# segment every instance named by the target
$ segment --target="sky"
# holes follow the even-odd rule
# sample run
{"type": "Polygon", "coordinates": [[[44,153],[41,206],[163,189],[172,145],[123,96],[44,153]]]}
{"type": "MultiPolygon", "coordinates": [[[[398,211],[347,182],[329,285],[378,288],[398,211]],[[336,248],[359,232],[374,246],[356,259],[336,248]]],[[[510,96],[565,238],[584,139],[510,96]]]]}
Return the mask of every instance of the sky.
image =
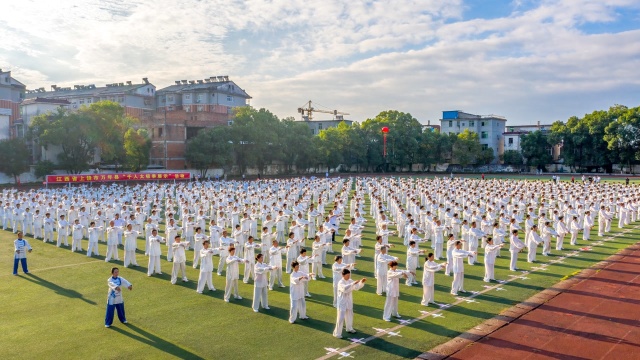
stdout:
{"type": "Polygon", "coordinates": [[[505,116],[510,124],[545,124],[621,104],[631,107],[640,106],[640,0],[353,0],[349,1],[325,0],[34,0],[0,1],[0,69],[13,71],[13,76],[31,89],[55,85],[96,84],[131,81],[138,83],[146,76],[159,89],[182,79],[195,80],[226,74],[252,96],[251,106],[268,109],[280,117],[299,117],[296,110],[311,99],[317,108],[350,113],[345,117],[360,122],[388,109],[408,112],[423,123],[437,123],[443,110],[460,110],[475,114],[505,116]]]}

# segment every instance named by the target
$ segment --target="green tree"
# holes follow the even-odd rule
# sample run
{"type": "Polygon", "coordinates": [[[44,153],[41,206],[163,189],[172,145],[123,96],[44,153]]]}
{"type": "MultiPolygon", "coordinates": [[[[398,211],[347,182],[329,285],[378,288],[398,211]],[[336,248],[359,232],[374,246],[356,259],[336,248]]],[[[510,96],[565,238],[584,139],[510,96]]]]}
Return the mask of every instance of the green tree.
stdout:
{"type": "Polygon", "coordinates": [[[336,128],[329,128],[319,132],[318,137],[315,137],[313,142],[318,150],[318,160],[327,167],[327,171],[336,167],[343,162],[343,153],[342,149],[343,145],[343,140],[340,131],[336,128]]]}
{"type": "Polygon", "coordinates": [[[625,110],[614,122],[613,120],[605,129],[605,134],[604,138],[608,145],[608,149],[617,153],[621,163],[627,165],[631,170],[631,165],[637,163],[640,158],[640,107],[625,110]]]}
{"type": "Polygon", "coordinates": [[[221,126],[202,130],[193,138],[187,143],[185,156],[190,165],[199,171],[201,178],[205,178],[209,168],[224,168],[226,172],[233,160],[233,146],[229,141],[231,134],[231,127],[221,126]]]}
{"type": "Polygon", "coordinates": [[[464,130],[464,131],[457,135],[457,139],[453,146],[452,153],[454,162],[463,166],[473,164],[477,161],[478,155],[482,152],[482,147],[479,141],[478,134],[467,129],[464,130]]]}
{"type": "Polygon", "coordinates": [[[380,112],[374,119],[368,119],[363,122],[362,126],[365,136],[370,137],[368,140],[366,137],[362,141],[364,148],[368,150],[362,154],[366,154],[369,163],[374,159],[379,159],[379,165],[387,164],[392,167],[400,167],[409,166],[420,161],[420,149],[419,145],[422,137],[422,125],[411,114],[393,110],[380,112]],[[390,129],[387,135],[387,155],[386,159],[377,156],[377,154],[383,154],[383,137],[381,129],[386,126],[390,129]]]}
{"type": "Polygon", "coordinates": [[[553,158],[551,154],[551,145],[549,144],[549,140],[545,134],[538,130],[524,135],[521,137],[520,144],[522,155],[526,160],[527,166],[533,166],[539,169],[543,169],[547,165],[553,163],[553,158]]]}
{"type": "Polygon", "coordinates": [[[18,179],[19,175],[29,170],[29,163],[30,155],[29,150],[22,138],[13,138],[15,139],[0,140],[0,172],[12,177],[13,175],[15,183],[18,183],[18,179]]]}
{"type": "Polygon", "coordinates": [[[35,170],[35,176],[38,178],[43,178],[47,176],[48,175],[52,174],[55,169],[55,164],[52,162],[48,160],[43,160],[36,163],[35,170]]]}
{"type": "Polygon", "coordinates": [[[124,135],[124,143],[123,145],[126,158],[125,163],[128,170],[135,171],[139,171],[143,169],[146,169],[149,163],[150,152],[152,144],[147,132],[145,129],[136,130],[132,128],[129,128],[124,135]]]}
{"type": "Polygon", "coordinates": [[[240,169],[243,174],[248,166],[257,168],[263,174],[267,164],[271,164],[275,159],[283,159],[282,147],[278,145],[278,132],[280,125],[279,118],[264,108],[257,110],[251,107],[247,106],[236,109],[232,131],[231,139],[236,157],[237,163],[240,169]]]}
{"type": "Polygon", "coordinates": [[[475,162],[475,164],[479,165],[483,165],[490,164],[495,158],[495,156],[492,148],[482,148],[481,150],[476,157],[475,162]]]}
{"type": "Polygon", "coordinates": [[[292,167],[295,166],[298,173],[309,168],[313,165],[316,154],[312,141],[313,136],[307,124],[302,122],[296,121],[292,118],[282,119],[277,128],[278,133],[277,146],[281,149],[278,151],[281,155],[281,161],[285,164],[287,172],[292,172],[292,167]]]}
{"type": "Polygon", "coordinates": [[[521,153],[521,152],[514,150],[506,150],[501,157],[504,165],[509,165],[518,166],[523,165],[524,161],[523,157],[521,153]]]}
{"type": "Polygon", "coordinates": [[[99,142],[100,135],[95,123],[85,112],[70,112],[64,109],[59,109],[55,112],[38,116],[33,119],[30,128],[33,137],[37,139],[39,144],[47,149],[51,146],[59,146],[62,150],[58,157],[60,167],[70,173],[76,174],[88,169],[93,162],[95,153],[99,142]]]}
{"type": "Polygon", "coordinates": [[[100,154],[101,162],[109,164],[115,164],[117,172],[119,163],[131,167],[127,155],[125,148],[125,135],[129,129],[137,124],[139,120],[125,115],[124,108],[117,103],[112,101],[101,101],[92,104],[79,110],[79,112],[84,114],[91,119],[98,133],[97,140],[97,146],[100,150],[100,154]]]}

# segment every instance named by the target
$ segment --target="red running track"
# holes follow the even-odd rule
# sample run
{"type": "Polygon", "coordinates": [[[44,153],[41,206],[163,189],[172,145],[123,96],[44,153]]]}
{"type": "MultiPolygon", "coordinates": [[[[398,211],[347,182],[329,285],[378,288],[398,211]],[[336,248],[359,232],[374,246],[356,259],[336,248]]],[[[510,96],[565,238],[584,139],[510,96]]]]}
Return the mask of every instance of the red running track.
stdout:
{"type": "Polygon", "coordinates": [[[627,360],[640,359],[640,243],[627,249],[611,260],[607,266],[591,276],[586,278],[540,306],[477,342],[451,355],[449,359],[469,360],[524,359],[622,359],[627,360]]]}

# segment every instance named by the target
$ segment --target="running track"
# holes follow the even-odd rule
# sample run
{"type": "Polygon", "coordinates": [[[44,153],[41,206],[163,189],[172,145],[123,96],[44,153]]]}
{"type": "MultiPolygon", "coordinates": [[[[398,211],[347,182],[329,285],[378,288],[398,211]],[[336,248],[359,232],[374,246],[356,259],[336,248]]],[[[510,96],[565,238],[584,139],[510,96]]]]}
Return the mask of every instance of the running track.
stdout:
{"type": "MultiPolygon", "coordinates": [[[[521,359],[560,359],[565,360],[600,359],[640,359],[640,242],[607,260],[606,264],[598,271],[592,271],[590,275],[578,275],[576,283],[543,304],[480,340],[450,355],[448,359],[468,360],[521,359]]],[[[433,353],[422,354],[421,358],[436,358],[433,353]]]]}

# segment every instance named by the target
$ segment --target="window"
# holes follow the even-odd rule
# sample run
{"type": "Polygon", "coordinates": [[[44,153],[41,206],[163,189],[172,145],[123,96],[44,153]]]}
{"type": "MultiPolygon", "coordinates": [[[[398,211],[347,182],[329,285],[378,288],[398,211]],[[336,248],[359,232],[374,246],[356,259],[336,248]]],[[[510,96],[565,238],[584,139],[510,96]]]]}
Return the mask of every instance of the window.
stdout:
{"type": "Polygon", "coordinates": [[[485,150],[489,147],[488,146],[487,144],[482,144],[482,149],[485,150]]]}
{"type": "Polygon", "coordinates": [[[173,95],[169,95],[168,98],[168,100],[166,101],[172,102],[174,101],[174,97],[173,95]]]}
{"type": "Polygon", "coordinates": [[[475,126],[475,122],[474,121],[470,121],[469,124],[470,127],[474,127],[475,126]]]}
{"type": "Polygon", "coordinates": [[[315,129],[311,129],[312,135],[315,135],[315,129]]]}
{"type": "Polygon", "coordinates": [[[227,97],[227,101],[230,102],[234,101],[233,100],[233,97],[229,95],[227,97]]]}
{"type": "Polygon", "coordinates": [[[485,121],[481,122],[481,126],[484,127],[485,126],[485,122],[483,122],[485,121]]]}
{"type": "Polygon", "coordinates": [[[191,106],[188,106],[188,105],[184,107],[186,112],[191,112],[191,106]]]}
{"type": "Polygon", "coordinates": [[[197,102],[201,102],[203,99],[203,94],[198,94],[197,97],[197,102]]]}
{"type": "Polygon", "coordinates": [[[318,129],[321,130],[323,129],[323,124],[321,123],[318,124],[318,129]]]}
{"type": "Polygon", "coordinates": [[[463,121],[462,126],[465,126],[465,123],[463,121]]]}
{"type": "Polygon", "coordinates": [[[161,127],[159,128],[158,129],[158,137],[163,137],[163,128],[161,127]]]}
{"type": "Polygon", "coordinates": [[[508,144],[511,145],[513,144],[513,138],[509,138],[508,140],[508,144]]]}
{"type": "Polygon", "coordinates": [[[184,96],[185,100],[191,100],[191,94],[185,94],[184,96]]]}
{"type": "Polygon", "coordinates": [[[88,104],[91,104],[93,100],[92,98],[88,98],[87,101],[88,104]]]}
{"type": "Polygon", "coordinates": [[[229,126],[233,125],[233,120],[230,120],[227,122],[229,126]]]}
{"type": "Polygon", "coordinates": [[[200,112],[204,111],[204,106],[202,105],[198,105],[197,107],[197,111],[200,112]]]}
{"type": "Polygon", "coordinates": [[[120,96],[119,95],[118,100],[119,103],[123,103],[125,99],[124,96],[120,96]]]}
{"type": "Polygon", "coordinates": [[[452,121],[449,121],[449,127],[452,127],[453,126],[452,121]]]}
{"type": "Polygon", "coordinates": [[[486,131],[482,131],[484,132],[481,132],[481,138],[484,139],[488,138],[488,133],[486,131]]]}
{"type": "Polygon", "coordinates": [[[80,98],[82,99],[79,99],[79,104],[81,104],[81,105],[85,103],[85,99],[84,98],[80,98]]]}

